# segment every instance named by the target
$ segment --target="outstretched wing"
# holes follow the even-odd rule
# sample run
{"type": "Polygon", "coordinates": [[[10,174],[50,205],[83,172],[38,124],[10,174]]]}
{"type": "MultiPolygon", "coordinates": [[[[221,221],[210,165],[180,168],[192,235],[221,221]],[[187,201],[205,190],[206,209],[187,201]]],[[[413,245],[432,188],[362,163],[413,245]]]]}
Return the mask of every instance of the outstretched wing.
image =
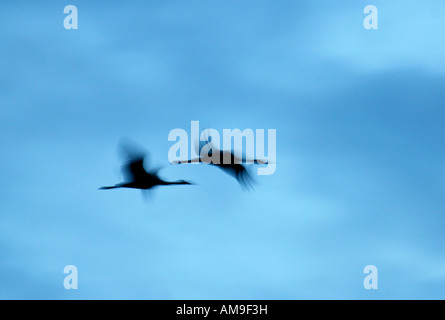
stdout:
{"type": "Polygon", "coordinates": [[[237,181],[239,182],[241,186],[245,191],[249,191],[253,190],[254,186],[256,182],[254,178],[253,178],[245,167],[241,165],[243,168],[242,170],[238,171],[237,170],[236,177],[237,181]]]}
{"type": "Polygon", "coordinates": [[[120,155],[123,160],[129,162],[134,160],[135,161],[140,159],[146,157],[147,153],[147,151],[132,140],[128,138],[125,137],[120,139],[118,150],[120,155]]]}
{"type": "Polygon", "coordinates": [[[134,142],[128,139],[129,138],[125,138],[120,140],[119,150],[125,161],[124,165],[122,167],[122,172],[126,180],[135,182],[140,181],[146,181],[154,176],[144,168],[144,160],[146,164],[148,156],[146,156],[147,152],[134,142]]]}

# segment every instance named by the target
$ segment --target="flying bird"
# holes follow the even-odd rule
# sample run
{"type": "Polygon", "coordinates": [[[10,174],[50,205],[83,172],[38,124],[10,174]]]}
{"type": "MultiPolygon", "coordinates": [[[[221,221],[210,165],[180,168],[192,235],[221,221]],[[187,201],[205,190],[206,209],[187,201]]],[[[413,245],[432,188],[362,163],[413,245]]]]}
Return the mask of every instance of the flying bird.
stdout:
{"type": "MultiPolygon", "coordinates": [[[[188,160],[182,161],[177,161],[173,162],[174,164],[183,163],[205,163],[213,165],[219,168],[228,174],[234,177],[239,183],[243,189],[247,190],[252,189],[255,182],[254,178],[250,174],[247,169],[243,164],[246,163],[263,164],[267,164],[267,161],[261,160],[253,159],[249,161],[244,160],[238,157],[232,152],[227,151],[219,150],[215,148],[211,141],[207,141],[206,144],[209,148],[207,153],[196,158],[188,160]],[[219,161],[214,162],[215,158],[219,161]],[[226,161],[230,158],[230,162],[226,161]]],[[[199,146],[195,144],[195,148],[198,154],[200,154],[199,146]]]]}
{"type": "Polygon", "coordinates": [[[146,157],[145,153],[137,151],[128,144],[121,144],[122,151],[126,154],[127,160],[122,167],[123,174],[125,178],[124,182],[111,186],[105,186],[98,189],[101,190],[106,190],[118,188],[129,188],[147,190],[160,186],[171,185],[190,185],[193,184],[184,180],[172,181],[172,182],[161,179],[158,174],[159,169],[145,170],[144,164],[146,157]]]}

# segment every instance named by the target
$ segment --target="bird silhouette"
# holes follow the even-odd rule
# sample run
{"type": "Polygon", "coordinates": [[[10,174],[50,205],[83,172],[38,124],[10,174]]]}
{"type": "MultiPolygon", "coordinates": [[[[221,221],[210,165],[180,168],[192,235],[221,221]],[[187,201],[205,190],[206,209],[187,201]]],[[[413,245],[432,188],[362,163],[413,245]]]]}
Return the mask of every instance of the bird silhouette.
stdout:
{"type": "Polygon", "coordinates": [[[137,151],[128,143],[121,143],[121,150],[126,154],[127,160],[122,167],[122,171],[126,181],[112,186],[105,186],[98,189],[101,190],[106,190],[118,188],[129,188],[147,190],[160,186],[171,185],[191,185],[192,183],[184,180],[172,181],[172,182],[161,179],[158,175],[159,168],[156,169],[146,170],[144,166],[144,161],[147,157],[145,152],[137,151]]]}
{"type": "Polygon", "coordinates": [[[174,164],[187,163],[204,163],[214,165],[235,178],[244,190],[252,190],[255,183],[255,179],[251,175],[248,170],[243,164],[245,163],[262,164],[267,164],[268,162],[263,160],[253,159],[248,161],[238,157],[232,152],[219,150],[214,146],[212,142],[208,140],[206,143],[207,152],[203,156],[198,144],[195,144],[195,150],[200,156],[193,159],[173,162],[174,164]],[[230,162],[226,161],[230,158],[230,162]]]}

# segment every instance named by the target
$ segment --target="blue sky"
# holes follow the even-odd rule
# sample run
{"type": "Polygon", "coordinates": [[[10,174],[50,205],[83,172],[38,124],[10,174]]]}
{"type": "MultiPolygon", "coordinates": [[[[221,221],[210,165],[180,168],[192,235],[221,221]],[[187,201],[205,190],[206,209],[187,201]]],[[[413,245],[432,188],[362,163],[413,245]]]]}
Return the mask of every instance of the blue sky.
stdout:
{"type": "Polygon", "coordinates": [[[387,299],[445,299],[444,209],[445,165],[444,139],[445,45],[445,4],[441,1],[205,1],[80,1],[61,3],[50,1],[3,1],[0,5],[0,176],[0,299],[387,299]],[[258,177],[255,192],[244,193],[234,179],[207,165],[177,166],[168,165],[169,131],[176,128],[189,130],[191,120],[198,120],[203,128],[277,129],[277,169],[274,175],[258,177]],[[138,190],[97,191],[98,187],[122,181],[116,148],[120,137],[128,136],[150,150],[153,164],[166,166],[160,173],[163,178],[193,180],[199,185],[158,188],[151,203],[146,203],[138,190]],[[63,7],[69,4],[78,6],[79,30],[63,29],[63,7]],[[379,290],[363,289],[363,267],[370,264],[378,267],[379,290]],[[64,266],[76,265],[79,272],[79,290],[64,290],[64,266]],[[365,30],[363,8],[370,3],[378,7],[378,30],[365,30]]]}

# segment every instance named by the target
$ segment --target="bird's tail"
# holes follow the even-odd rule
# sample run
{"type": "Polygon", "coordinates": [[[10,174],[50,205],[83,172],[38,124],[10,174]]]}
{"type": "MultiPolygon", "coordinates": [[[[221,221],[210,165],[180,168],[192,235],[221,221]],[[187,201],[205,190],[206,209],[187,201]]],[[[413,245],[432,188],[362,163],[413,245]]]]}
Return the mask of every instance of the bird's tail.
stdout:
{"type": "Polygon", "coordinates": [[[184,160],[176,160],[170,163],[172,164],[176,164],[191,163],[196,163],[201,162],[201,159],[199,158],[194,158],[196,159],[184,160]]]}

